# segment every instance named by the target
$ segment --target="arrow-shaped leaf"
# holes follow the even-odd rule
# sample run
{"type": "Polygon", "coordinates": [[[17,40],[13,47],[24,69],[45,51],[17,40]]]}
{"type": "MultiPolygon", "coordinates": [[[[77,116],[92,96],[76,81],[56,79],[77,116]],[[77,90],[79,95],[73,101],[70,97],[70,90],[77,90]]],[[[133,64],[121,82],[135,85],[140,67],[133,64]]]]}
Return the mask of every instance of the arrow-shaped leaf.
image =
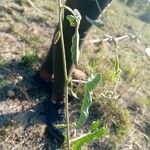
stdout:
{"type": "Polygon", "coordinates": [[[81,112],[80,110],[80,115],[79,119],[77,123],[77,127],[75,128],[81,128],[86,121],[88,117],[89,113],[89,107],[91,106],[92,102],[92,96],[94,88],[96,87],[98,83],[101,79],[101,77],[99,74],[95,76],[91,76],[88,80],[88,81],[85,86],[86,88],[84,98],[82,101],[81,112]]]}

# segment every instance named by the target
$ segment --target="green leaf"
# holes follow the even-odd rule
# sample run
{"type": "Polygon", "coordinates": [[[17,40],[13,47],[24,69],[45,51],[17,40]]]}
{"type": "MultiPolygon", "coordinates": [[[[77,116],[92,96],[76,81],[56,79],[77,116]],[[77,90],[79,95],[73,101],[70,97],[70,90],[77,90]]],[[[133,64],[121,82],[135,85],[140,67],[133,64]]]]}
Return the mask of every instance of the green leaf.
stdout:
{"type": "Polygon", "coordinates": [[[80,54],[79,47],[79,33],[77,29],[75,32],[75,33],[72,38],[72,42],[71,51],[73,63],[76,65],[78,65],[79,55],[80,54]]]}
{"type": "Polygon", "coordinates": [[[61,34],[59,30],[55,35],[54,40],[54,44],[56,44],[60,38],[61,36],[61,34]]]}
{"type": "Polygon", "coordinates": [[[78,120],[76,128],[81,128],[86,121],[88,117],[89,113],[89,107],[91,106],[92,102],[92,92],[86,91],[84,97],[83,101],[82,99],[82,104],[80,114],[79,120],[78,120]]]}
{"type": "Polygon", "coordinates": [[[82,137],[73,142],[73,150],[81,150],[81,148],[82,146],[91,142],[96,139],[103,137],[107,132],[106,129],[102,128],[92,133],[89,133],[82,137]]]}
{"type": "Polygon", "coordinates": [[[100,126],[100,121],[98,120],[96,121],[94,121],[90,127],[90,130],[93,131],[99,128],[100,126]]]}
{"type": "Polygon", "coordinates": [[[80,24],[80,22],[82,18],[80,12],[76,9],[72,10],[74,11],[74,16],[70,15],[67,16],[68,21],[69,19],[70,25],[75,27],[75,32],[72,38],[72,42],[71,51],[73,63],[76,65],[78,64],[79,54],[80,54],[79,47],[79,39],[80,39],[79,35],[79,31],[78,31],[80,24]]]}
{"type": "Polygon", "coordinates": [[[88,117],[89,113],[89,107],[91,106],[92,102],[92,96],[93,92],[92,92],[97,85],[100,80],[101,80],[101,76],[99,74],[95,76],[92,75],[89,79],[85,86],[86,88],[84,96],[84,100],[83,98],[82,103],[80,114],[79,120],[78,120],[76,128],[81,128],[86,121],[88,117]]]}
{"type": "Polygon", "coordinates": [[[94,20],[91,19],[86,16],[86,20],[91,24],[96,26],[96,27],[100,28],[104,27],[104,23],[102,21],[94,20]]]}
{"type": "Polygon", "coordinates": [[[68,20],[70,24],[70,26],[75,27],[76,25],[76,17],[72,15],[67,15],[67,17],[66,17],[68,20]]]}
{"type": "Polygon", "coordinates": [[[89,78],[87,83],[86,84],[87,89],[90,91],[94,90],[94,89],[100,81],[101,79],[101,75],[99,74],[95,76],[93,76],[93,75],[89,78]]]}

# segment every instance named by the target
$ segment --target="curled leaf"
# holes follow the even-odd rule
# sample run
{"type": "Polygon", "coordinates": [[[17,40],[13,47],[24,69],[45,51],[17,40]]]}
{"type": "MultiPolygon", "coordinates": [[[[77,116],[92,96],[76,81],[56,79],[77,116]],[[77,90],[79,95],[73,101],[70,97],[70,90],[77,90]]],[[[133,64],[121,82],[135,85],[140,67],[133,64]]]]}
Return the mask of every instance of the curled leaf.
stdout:
{"type": "Polygon", "coordinates": [[[77,9],[74,9],[75,16],[77,24],[77,29],[79,27],[81,19],[82,19],[82,17],[80,13],[77,9]]]}
{"type": "Polygon", "coordinates": [[[91,131],[96,130],[100,127],[100,121],[98,120],[96,121],[94,121],[90,127],[90,129],[91,131]]]}
{"type": "Polygon", "coordinates": [[[86,20],[91,24],[97,26],[95,27],[100,28],[104,27],[104,23],[100,20],[101,21],[95,20],[93,20],[89,18],[86,16],[86,20]]]}
{"type": "Polygon", "coordinates": [[[71,51],[73,63],[76,65],[78,65],[79,55],[80,54],[79,47],[79,33],[77,29],[75,32],[75,33],[72,38],[72,42],[71,51]]]}
{"type": "Polygon", "coordinates": [[[78,29],[79,29],[81,18],[82,18],[80,12],[76,9],[72,10],[74,11],[74,16],[72,15],[68,15],[67,17],[68,21],[69,19],[70,25],[71,26],[75,27],[75,32],[72,38],[72,42],[71,51],[73,63],[76,65],[78,64],[79,54],[80,53],[79,48],[79,44],[80,38],[78,29]]]}

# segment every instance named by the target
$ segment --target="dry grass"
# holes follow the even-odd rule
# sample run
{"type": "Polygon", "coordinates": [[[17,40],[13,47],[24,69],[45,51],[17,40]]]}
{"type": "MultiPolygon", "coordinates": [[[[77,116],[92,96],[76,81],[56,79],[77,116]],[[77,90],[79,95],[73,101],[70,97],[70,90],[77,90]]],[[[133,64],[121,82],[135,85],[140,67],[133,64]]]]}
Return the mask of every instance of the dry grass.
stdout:
{"type": "MultiPolygon", "coordinates": [[[[104,14],[104,20],[108,23],[109,29],[105,26],[102,30],[97,29],[93,27],[88,36],[84,44],[80,59],[79,69],[83,70],[88,76],[92,73],[102,73],[103,79],[101,83],[94,92],[94,102],[91,108],[91,113],[89,121],[97,119],[101,120],[103,126],[107,127],[109,130],[109,134],[104,139],[95,141],[84,149],[118,149],[129,150],[127,149],[139,150],[143,149],[148,150],[150,145],[149,140],[149,110],[150,104],[149,93],[150,89],[149,66],[149,57],[145,55],[144,49],[149,45],[150,34],[148,30],[150,26],[141,21],[136,18],[136,13],[122,4],[115,1],[104,14]],[[122,36],[130,33],[136,36],[135,40],[122,41],[118,43],[118,48],[122,74],[117,86],[114,79],[115,69],[115,58],[116,56],[114,44],[106,42],[94,43],[91,41],[96,38],[103,39],[106,33],[110,35],[110,29],[113,36],[122,36]],[[118,97],[114,94],[117,90],[118,97]]],[[[57,21],[57,16],[56,3],[54,0],[48,1],[49,0],[39,1],[35,0],[34,3],[43,13],[32,7],[31,4],[24,0],[20,1],[19,5],[13,1],[9,2],[6,0],[0,4],[0,22],[1,20],[0,29],[0,101],[0,150],[2,146],[6,149],[20,150],[33,149],[42,149],[46,142],[50,142],[51,149],[55,149],[55,141],[47,141],[44,136],[45,125],[43,120],[44,116],[40,114],[44,111],[39,102],[44,99],[43,95],[28,98],[26,94],[27,84],[29,76],[33,74],[34,71],[41,62],[41,58],[45,56],[48,50],[57,21]],[[7,97],[7,89],[15,90],[15,97],[11,98],[7,97]],[[20,80],[21,76],[23,79],[23,84],[20,80]]],[[[83,91],[79,85],[76,92],[82,97],[83,91]]]]}

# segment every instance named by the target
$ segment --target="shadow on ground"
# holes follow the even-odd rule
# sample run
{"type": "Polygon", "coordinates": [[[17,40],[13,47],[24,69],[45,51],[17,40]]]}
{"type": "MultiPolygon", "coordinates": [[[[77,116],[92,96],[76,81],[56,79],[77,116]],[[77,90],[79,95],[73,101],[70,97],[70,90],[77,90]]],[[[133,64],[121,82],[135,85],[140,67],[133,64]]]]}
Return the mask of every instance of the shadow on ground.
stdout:
{"type": "MultiPolygon", "coordinates": [[[[15,141],[19,139],[15,137],[22,137],[22,141],[27,141],[23,144],[22,144],[20,148],[23,149],[28,148],[29,150],[34,145],[41,145],[42,149],[57,149],[59,144],[56,141],[50,134],[47,129],[46,125],[45,116],[45,102],[49,99],[47,94],[42,91],[41,89],[32,87],[30,80],[35,73],[36,72],[32,65],[25,66],[25,65],[20,62],[18,62],[15,60],[10,60],[12,61],[6,63],[0,64],[0,140],[3,145],[9,145],[8,143],[8,139],[6,140],[7,135],[9,134],[10,138],[10,140],[15,140],[12,142],[17,142],[15,141]],[[8,91],[13,91],[15,95],[11,97],[8,95],[8,91]],[[14,138],[13,137],[14,132],[16,134],[14,138]],[[31,147],[29,145],[30,145],[31,140],[32,142],[31,147]],[[28,90],[31,88],[33,90],[28,90]],[[9,130],[12,129],[11,131],[9,130]],[[32,139],[37,139],[35,140],[32,139]]],[[[7,146],[5,147],[9,149],[7,146]]]]}

